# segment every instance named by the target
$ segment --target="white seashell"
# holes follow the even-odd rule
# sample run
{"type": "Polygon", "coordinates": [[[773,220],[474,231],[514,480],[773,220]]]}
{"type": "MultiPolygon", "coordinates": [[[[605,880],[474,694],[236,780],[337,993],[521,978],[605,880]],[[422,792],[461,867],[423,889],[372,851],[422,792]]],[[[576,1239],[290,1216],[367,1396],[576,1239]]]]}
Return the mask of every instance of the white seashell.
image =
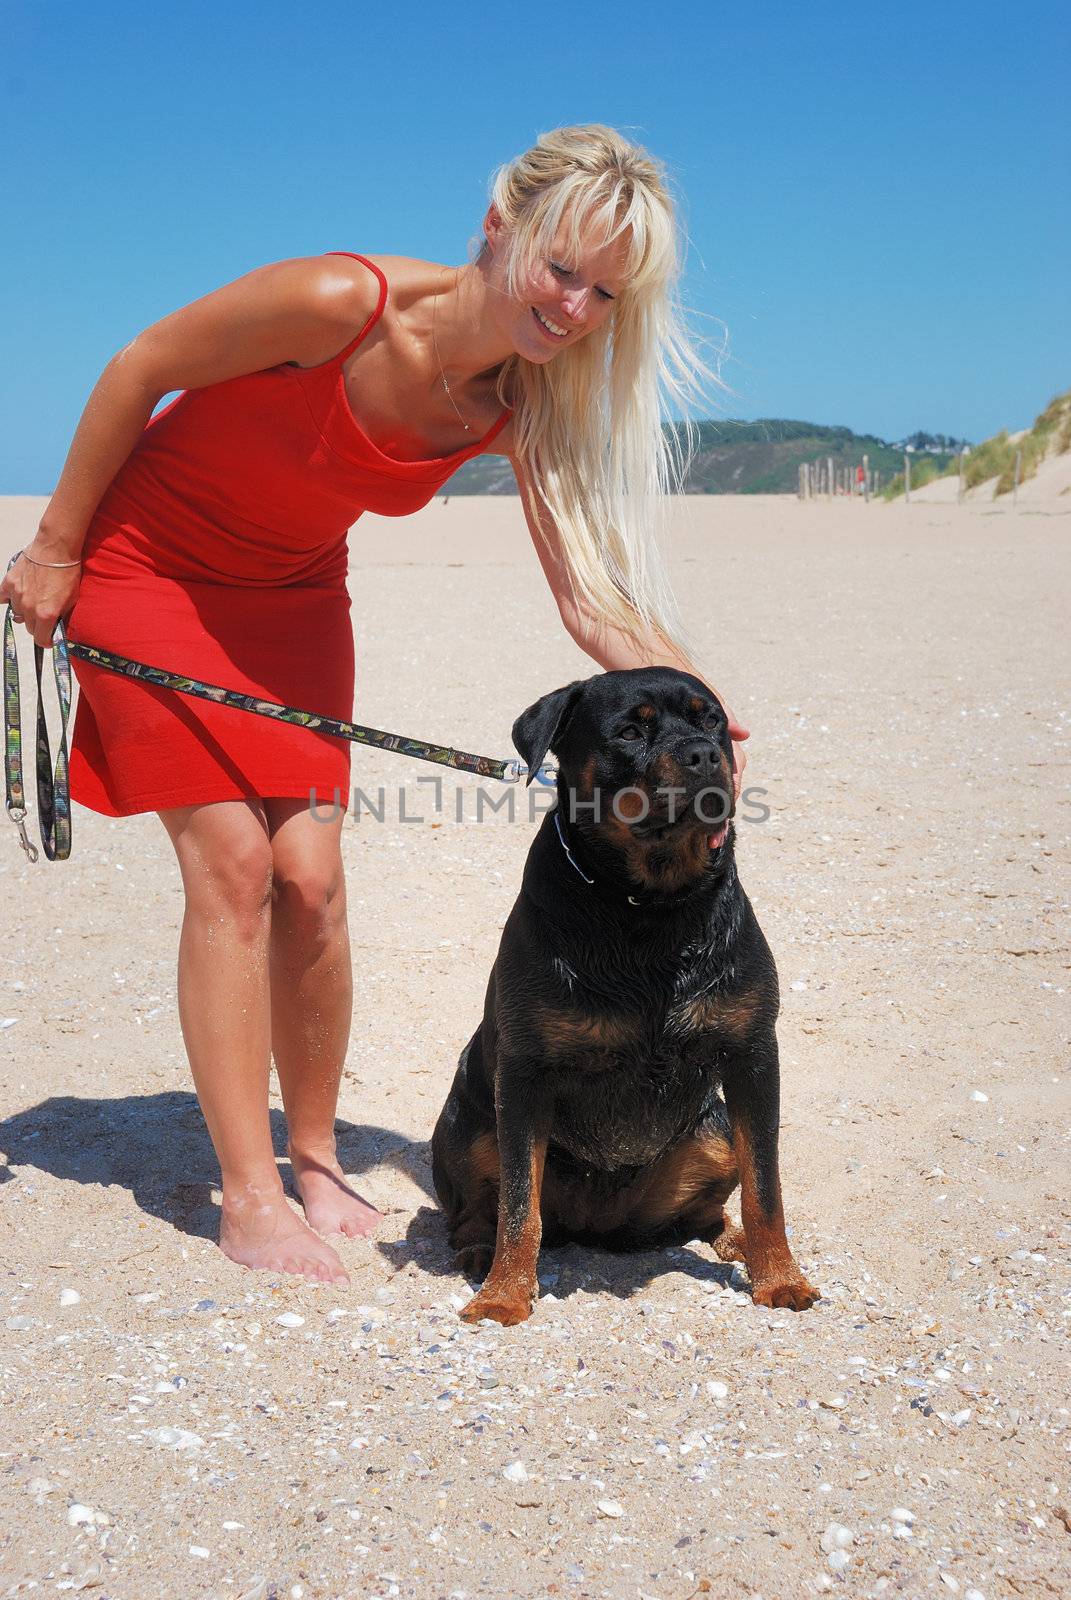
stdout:
{"type": "Polygon", "coordinates": [[[894,1522],[910,1524],[914,1522],[915,1518],[913,1511],[903,1507],[893,1507],[890,1512],[890,1517],[894,1522]]]}
{"type": "MultiPolygon", "coordinates": [[[[70,1588],[76,1591],[83,1591],[97,1587],[103,1583],[105,1574],[104,1564],[99,1560],[94,1560],[77,1579],[70,1582],[70,1588]]],[[[56,1587],[63,1587],[61,1584],[56,1587]]]]}
{"type": "Polygon", "coordinates": [[[194,1432],[175,1426],[163,1426],[150,1433],[149,1437],[160,1446],[176,1450],[198,1450],[203,1444],[203,1439],[194,1432]]]}
{"type": "Polygon", "coordinates": [[[989,1098],[988,1095],[981,1091],[977,1090],[972,1092],[970,1097],[972,1101],[980,1103],[987,1103],[989,1098]]]}
{"type": "Polygon", "coordinates": [[[60,1305],[65,1307],[75,1305],[81,1302],[81,1296],[79,1292],[70,1288],[66,1288],[61,1291],[60,1298],[60,1305]]]}
{"type": "Polygon", "coordinates": [[[610,1500],[601,1500],[597,1502],[597,1507],[601,1515],[614,1519],[624,1517],[624,1509],[618,1502],[610,1500]]]}
{"type": "Polygon", "coordinates": [[[829,1554],[836,1551],[842,1551],[850,1547],[854,1542],[854,1533],[846,1526],[832,1521],[826,1528],[821,1537],[820,1544],[823,1553],[829,1554]]]}
{"type": "Polygon", "coordinates": [[[706,1388],[708,1396],[713,1399],[725,1399],[728,1395],[728,1386],[723,1382],[719,1380],[711,1380],[706,1383],[706,1388]]]}
{"type": "Polygon", "coordinates": [[[74,1527],[85,1524],[92,1524],[94,1512],[92,1507],[79,1503],[74,1503],[68,1508],[67,1517],[68,1525],[74,1527]]]}
{"type": "Polygon", "coordinates": [[[503,1476],[510,1481],[520,1483],[528,1481],[529,1477],[527,1470],[521,1461],[517,1460],[507,1465],[503,1472],[503,1476]]]}
{"type": "Polygon", "coordinates": [[[294,1329],[301,1327],[305,1322],[305,1318],[299,1314],[292,1312],[285,1312],[274,1319],[277,1324],[287,1328],[294,1329]]]}

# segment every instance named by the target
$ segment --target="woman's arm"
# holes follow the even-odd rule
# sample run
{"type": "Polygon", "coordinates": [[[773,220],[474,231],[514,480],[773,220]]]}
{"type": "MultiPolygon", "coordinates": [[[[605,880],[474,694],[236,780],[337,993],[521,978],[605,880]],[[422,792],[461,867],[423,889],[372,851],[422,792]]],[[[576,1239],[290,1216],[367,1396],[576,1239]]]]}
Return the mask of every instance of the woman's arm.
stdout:
{"type": "Polygon", "coordinates": [[[290,260],[260,268],[178,310],[142,331],[110,360],[85,407],[55,491],[45,511],[31,553],[46,559],[73,559],[80,551],[88,524],[106,489],[128,456],[160,399],[169,392],[206,386],[292,360],[308,365],[327,358],[351,338],[375,304],[376,281],[360,263],[316,257],[290,260]]]}
{"type": "MultiPolygon", "coordinates": [[[[547,506],[524,475],[518,459],[511,457],[529,530],[539,560],[567,631],[583,651],[606,671],[663,665],[703,678],[678,648],[655,629],[639,626],[638,638],[579,607],[572,593],[558,529],[547,506]]],[[[730,736],[734,742],[736,794],[748,759],[740,744],[749,737],[749,730],[741,724],[718,693],[727,716],[730,736]]]]}
{"type": "Polygon", "coordinates": [[[160,399],[171,391],[202,387],[292,360],[308,366],[327,359],[345,345],[374,309],[379,285],[367,268],[344,257],[298,258],[260,268],[182,308],[144,330],[110,360],[92,392],[80,420],[57,485],[25,554],[32,559],[18,562],[0,583],[0,604],[8,598],[39,645],[49,645],[57,618],[71,611],[79,583],[79,569],[36,566],[31,562],[75,562],[79,558],[91,518],[103,495],[133,449],[160,399]]]}

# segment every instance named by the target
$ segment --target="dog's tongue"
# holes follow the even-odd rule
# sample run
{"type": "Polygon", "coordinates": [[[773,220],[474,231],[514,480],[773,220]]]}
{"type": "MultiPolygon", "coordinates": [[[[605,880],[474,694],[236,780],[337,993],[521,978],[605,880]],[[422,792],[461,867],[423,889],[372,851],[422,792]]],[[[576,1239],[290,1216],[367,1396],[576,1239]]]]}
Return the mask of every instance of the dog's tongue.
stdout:
{"type": "Polygon", "coordinates": [[[709,848],[712,850],[718,849],[724,843],[727,836],[728,826],[728,821],[725,821],[718,830],[709,837],[709,848]]]}

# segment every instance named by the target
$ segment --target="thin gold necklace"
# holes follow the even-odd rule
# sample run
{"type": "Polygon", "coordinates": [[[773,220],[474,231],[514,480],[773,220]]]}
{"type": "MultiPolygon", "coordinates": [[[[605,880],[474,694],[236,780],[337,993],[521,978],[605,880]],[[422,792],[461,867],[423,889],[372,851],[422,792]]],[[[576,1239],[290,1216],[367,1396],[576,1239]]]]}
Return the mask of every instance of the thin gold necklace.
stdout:
{"type": "MultiPolygon", "coordinates": [[[[471,433],[473,429],[465,419],[452,394],[446,378],[437,343],[436,334],[436,326],[437,308],[439,295],[437,292],[433,304],[433,315],[432,332],[433,346],[440,369],[440,374],[445,392],[459,420],[466,431],[471,433]]],[[[455,279],[455,287],[460,270],[458,269],[455,279]]],[[[450,269],[442,269],[446,272],[450,269]]]]}

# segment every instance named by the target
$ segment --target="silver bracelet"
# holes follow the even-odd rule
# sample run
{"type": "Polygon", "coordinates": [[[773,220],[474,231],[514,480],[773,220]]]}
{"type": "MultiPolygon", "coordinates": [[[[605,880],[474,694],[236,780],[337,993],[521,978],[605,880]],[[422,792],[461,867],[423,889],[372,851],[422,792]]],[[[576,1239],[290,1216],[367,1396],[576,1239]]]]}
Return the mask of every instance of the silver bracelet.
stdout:
{"type": "Polygon", "coordinates": [[[39,567],[52,568],[67,568],[82,565],[81,558],[75,561],[71,562],[56,563],[39,561],[31,557],[25,551],[21,552],[24,559],[39,567]]]}

